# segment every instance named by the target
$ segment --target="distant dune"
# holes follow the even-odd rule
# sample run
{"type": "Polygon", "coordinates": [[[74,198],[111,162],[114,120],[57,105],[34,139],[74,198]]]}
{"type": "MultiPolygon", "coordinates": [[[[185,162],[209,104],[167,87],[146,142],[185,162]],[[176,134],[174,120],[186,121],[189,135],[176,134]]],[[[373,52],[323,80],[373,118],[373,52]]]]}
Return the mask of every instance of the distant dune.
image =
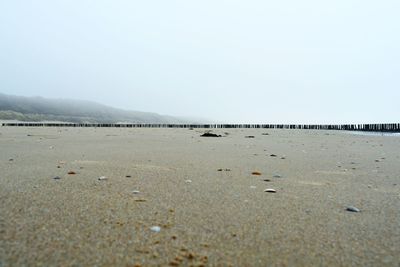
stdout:
{"type": "Polygon", "coordinates": [[[57,99],[48,99],[41,97],[27,97],[8,95],[0,93],[0,120],[35,121],[56,121],[82,123],[116,123],[120,122],[131,123],[196,123],[197,121],[191,119],[160,115],[155,113],[123,110],[111,107],[101,104],[95,102],[79,100],[57,99]]]}

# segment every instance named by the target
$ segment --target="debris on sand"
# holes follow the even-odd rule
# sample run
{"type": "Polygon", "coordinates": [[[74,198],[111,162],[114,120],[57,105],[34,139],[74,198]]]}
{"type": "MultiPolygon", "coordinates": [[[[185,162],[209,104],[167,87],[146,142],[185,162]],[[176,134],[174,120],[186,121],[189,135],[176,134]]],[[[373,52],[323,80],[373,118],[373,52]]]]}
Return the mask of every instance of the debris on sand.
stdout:
{"type": "Polygon", "coordinates": [[[266,135],[265,136],[270,134],[268,133],[262,133],[262,135],[266,135]]]}
{"type": "Polygon", "coordinates": [[[244,137],[246,138],[255,138],[255,136],[251,135],[247,136],[244,137]]]}
{"type": "Polygon", "coordinates": [[[127,178],[131,178],[133,176],[129,175],[124,176],[127,178]]]}
{"type": "Polygon", "coordinates": [[[230,171],[232,170],[228,168],[224,169],[221,168],[216,171],[222,172],[220,171],[230,171]]]}
{"type": "Polygon", "coordinates": [[[188,179],[184,181],[187,183],[192,183],[192,180],[188,179]]]}
{"type": "Polygon", "coordinates": [[[161,230],[162,229],[158,226],[152,226],[150,229],[151,231],[156,232],[160,232],[161,230]]]}
{"type": "Polygon", "coordinates": [[[98,178],[99,181],[106,180],[107,180],[107,177],[103,176],[102,176],[98,178]]]}
{"type": "Polygon", "coordinates": [[[215,134],[213,133],[207,132],[203,134],[202,133],[201,137],[222,137],[222,135],[215,134]]]}
{"type": "Polygon", "coordinates": [[[55,180],[58,180],[62,178],[58,176],[56,176],[52,178],[55,180]]]}
{"type": "Polygon", "coordinates": [[[283,177],[279,174],[275,174],[274,173],[273,178],[281,178],[283,177]]]}
{"type": "Polygon", "coordinates": [[[277,155],[275,154],[270,154],[271,157],[277,157],[277,155]]]}
{"type": "Polygon", "coordinates": [[[75,175],[77,173],[73,171],[69,171],[68,174],[71,175],[75,175]]]}
{"type": "Polygon", "coordinates": [[[258,171],[254,171],[253,170],[252,175],[259,175],[257,176],[262,175],[262,173],[258,171]]]}
{"type": "Polygon", "coordinates": [[[272,181],[269,179],[263,179],[263,181],[268,182],[272,181]]]}
{"type": "Polygon", "coordinates": [[[11,162],[15,160],[12,158],[9,159],[10,163],[11,162]]]}
{"type": "Polygon", "coordinates": [[[132,193],[135,194],[139,194],[141,192],[137,190],[133,190],[132,193]]]}
{"type": "Polygon", "coordinates": [[[265,192],[272,193],[276,193],[276,190],[271,188],[268,188],[263,191],[265,192]]]}
{"type": "Polygon", "coordinates": [[[347,206],[346,209],[346,211],[355,212],[360,212],[360,209],[357,208],[353,206],[347,206]]]}

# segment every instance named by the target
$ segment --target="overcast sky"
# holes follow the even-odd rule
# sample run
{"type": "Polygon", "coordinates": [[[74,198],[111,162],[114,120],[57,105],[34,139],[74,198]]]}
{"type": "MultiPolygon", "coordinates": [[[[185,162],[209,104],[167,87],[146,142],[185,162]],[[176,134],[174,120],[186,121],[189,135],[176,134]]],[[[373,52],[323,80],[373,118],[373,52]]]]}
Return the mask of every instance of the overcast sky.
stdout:
{"type": "Polygon", "coordinates": [[[0,1],[0,92],[17,95],[91,100],[120,108],[181,116],[202,117],[222,122],[283,123],[399,122],[400,115],[400,0],[336,0],[332,1],[310,0],[281,0],[277,1],[255,0],[228,1],[210,0],[152,1],[117,0],[101,1],[70,0],[62,1],[46,0],[0,1]]]}

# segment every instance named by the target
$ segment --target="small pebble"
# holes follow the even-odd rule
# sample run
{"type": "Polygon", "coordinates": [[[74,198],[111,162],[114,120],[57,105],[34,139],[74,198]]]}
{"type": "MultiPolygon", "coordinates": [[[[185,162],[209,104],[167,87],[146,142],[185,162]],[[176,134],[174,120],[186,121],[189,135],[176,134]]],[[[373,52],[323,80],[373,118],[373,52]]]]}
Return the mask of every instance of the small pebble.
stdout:
{"type": "Polygon", "coordinates": [[[156,232],[160,232],[161,230],[162,229],[158,226],[152,226],[150,229],[151,231],[156,232]]]}
{"type": "Polygon", "coordinates": [[[272,193],[276,193],[276,190],[271,188],[267,188],[269,189],[265,189],[264,192],[272,193]]]}
{"type": "Polygon", "coordinates": [[[357,208],[353,206],[350,206],[346,207],[346,210],[352,212],[359,212],[361,211],[357,208]]]}
{"type": "Polygon", "coordinates": [[[62,179],[58,176],[56,176],[54,177],[52,178],[56,180],[62,179]]]}
{"type": "Polygon", "coordinates": [[[282,176],[278,174],[276,174],[272,176],[274,177],[272,178],[282,178],[282,176]]]}
{"type": "Polygon", "coordinates": [[[185,180],[186,183],[192,183],[192,180],[188,179],[189,180],[185,180]]]}
{"type": "Polygon", "coordinates": [[[107,180],[107,177],[103,176],[102,176],[98,178],[99,181],[103,180],[107,180]]]}
{"type": "Polygon", "coordinates": [[[128,178],[131,178],[131,175],[127,175],[124,177],[128,178]]]}
{"type": "Polygon", "coordinates": [[[132,193],[135,194],[139,194],[141,192],[137,190],[133,190],[132,193]]]}
{"type": "Polygon", "coordinates": [[[271,157],[277,157],[277,155],[275,154],[270,154],[271,157]]]}
{"type": "Polygon", "coordinates": [[[263,179],[263,181],[268,182],[272,181],[269,179],[263,179]]]}
{"type": "Polygon", "coordinates": [[[261,172],[255,171],[251,173],[253,174],[251,175],[259,175],[257,176],[262,175],[261,172]]]}
{"type": "Polygon", "coordinates": [[[77,173],[73,171],[69,171],[68,174],[71,175],[75,175],[77,173]]]}
{"type": "Polygon", "coordinates": [[[245,138],[255,138],[255,136],[249,135],[250,136],[245,136],[245,138]]]}
{"type": "Polygon", "coordinates": [[[14,159],[12,158],[10,158],[9,161],[14,161],[14,159]]]}

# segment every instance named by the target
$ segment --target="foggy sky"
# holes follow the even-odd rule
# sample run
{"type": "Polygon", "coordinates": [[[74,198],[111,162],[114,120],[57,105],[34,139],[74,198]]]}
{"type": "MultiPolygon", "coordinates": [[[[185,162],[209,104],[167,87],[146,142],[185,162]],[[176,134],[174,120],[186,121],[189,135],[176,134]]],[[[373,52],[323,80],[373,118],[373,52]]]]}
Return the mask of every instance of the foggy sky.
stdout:
{"type": "Polygon", "coordinates": [[[183,1],[166,0],[152,1],[49,0],[25,1],[0,1],[0,92],[17,95],[91,100],[120,108],[180,116],[201,117],[221,122],[274,123],[347,123],[398,122],[400,118],[400,1],[344,0],[327,1],[315,0],[250,1],[221,0],[183,1]]]}

